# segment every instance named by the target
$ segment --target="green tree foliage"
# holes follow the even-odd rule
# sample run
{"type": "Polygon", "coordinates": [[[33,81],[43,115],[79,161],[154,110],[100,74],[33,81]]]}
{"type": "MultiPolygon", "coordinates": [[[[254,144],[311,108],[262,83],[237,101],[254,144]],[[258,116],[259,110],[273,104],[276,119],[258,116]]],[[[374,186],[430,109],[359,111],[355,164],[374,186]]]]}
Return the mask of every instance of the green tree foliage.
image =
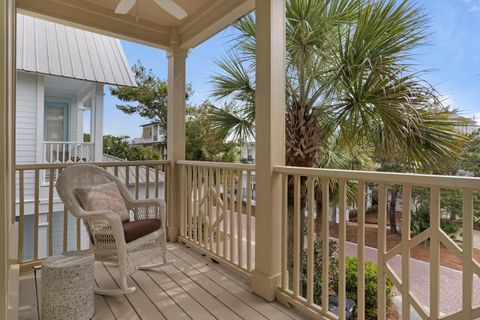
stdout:
{"type": "Polygon", "coordinates": [[[455,168],[471,172],[477,177],[480,177],[480,130],[478,130],[473,133],[469,135],[467,144],[462,153],[461,158],[458,164],[455,168]]]}
{"type": "Polygon", "coordinates": [[[189,160],[208,161],[231,162],[235,162],[239,159],[238,145],[236,142],[230,141],[219,141],[215,139],[209,130],[210,124],[209,126],[210,120],[209,115],[214,107],[208,102],[206,102],[197,107],[187,107],[186,136],[186,158],[189,160]]]}
{"type": "MultiPolygon", "coordinates": [[[[132,68],[138,87],[130,87],[110,86],[110,93],[125,103],[116,105],[116,108],[127,114],[137,114],[144,118],[154,121],[159,121],[163,132],[167,133],[167,111],[168,107],[167,92],[167,82],[154,75],[153,71],[146,68],[139,60],[132,68]]],[[[187,86],[186,99],[191,95],[191,88],[187,86]]]]}
{"type": "Polygon", "coordinates": [[[103,138],[103,152],[109,155],[130,161],[155,160],[160,160],[161,156],[160,152],[150,147],[144,147],[133,145],[128,143],[128,136],[119,136],[105,135],[103,138]]]}

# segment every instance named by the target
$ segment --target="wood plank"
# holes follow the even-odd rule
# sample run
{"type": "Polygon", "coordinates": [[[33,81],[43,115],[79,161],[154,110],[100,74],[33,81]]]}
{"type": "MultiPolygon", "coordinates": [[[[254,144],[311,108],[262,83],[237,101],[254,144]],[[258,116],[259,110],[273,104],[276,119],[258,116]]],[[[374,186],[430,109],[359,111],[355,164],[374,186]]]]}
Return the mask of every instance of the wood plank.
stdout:
{"type": "Polygon", "coordinates": [[[184,289],[179,286],[162,271],[158,270],[150,270],[146,272],[154,282],[162,288],[170,297],[180,307],[193,319],[216,319],[210,313],[187,293],[184,289]]]}
{"type": "Polygon", "coordinates": [[[241,320],[241,318],[231,310],[228,308],[207,291],[201,287],[191,279],[175,266],[170,265],[161,268],[168,274],[168,276],[180,286],[193,298],[197,301],[218,319],[234,319],[241,320]]]}
{"type": "Polygon", "coordinates": [[[194,281],[214,296],[217,296],[226,292],[227,291],[207,277],[194,267],[187,263],[179,257],[170,252],[167,252],[168,260],[173,261],[173,265],[184,273],[188,276],[194,281]]]}
{"type": "MultiPolygon", "coordinates": [[[[186,262],[178,256],[172,253],[170,259],[176,258],[174,265],[181,268],[181,270],[200,286],[237,314],[244,319],[266,319],[266,318],[231,293],[227,291],[209,278],[197,269],[186,262]]],[[[244,289],[239,287],[241,291],[244,289]]]]}
{"type": "MultiPolygon", "coordinates": [[[[126,319],[133,320],[137,319],[140,320],[140,318],[134,309],[124,295],[119,296],[106,296],[105,299],[111,310],[116,319],[126,319]]],[[[97,262],[95,265],[95,278],[99,287],[109,289],[114,289],[118,288],[115,282],[103,264],[97,262]]]]}
{"type": "MultiPolygon", "coordinates": [[[[149,299],[145,294],[129,276],[127,279],[127,283],[129,287],[137,286],[137,290],[132,293],[125,295],[126,298],[135,310],[141,319],[166,319],[159,310],[149,299]]],[[[119,286],[119,271],[118,267],[110,265],[105,265],[106,268],[118,286],[119,286]]]]}
{"type": "MultiPolygon", "coordinates": [[[[272,303],[267,302],[258,296],[255,295],[250,292],[247,285],[244,287],[239,284],[242,280],[238,280],[238,277],[221,268],[203,263],[202,273],[208,277],[213,281],[248,305],[253,309],[264,316],[269,319],[292,319],[292,318],[273,306],[272,303]],[[237,279],[234,283],[233,279],[237,279]]],[[[188,250],[188,251],[180,247],[174,248],[169,247],[169,250],[189,263],[193,266],[198,266],[201,262],[198,257],[193,256],[196,254],[188,250]]]]}
{"type": "Polygon", "coordinates": [[[144,271],[139,271],[132,274],[132,278],[146,295],[147,295],[151,302],[155,304],[157,308],[161,311],[165,318],[170,319],[179,320],[186,319],[190,319],[190,317],[169,297],[167,293],[160,288],[144,271]]]}
{"type": "Polygon", "coordinates": [[[115,318],[112,312],[105,299],[105,297],[99,295],[95,295],[94,300],[95,298],[95,311],[92,320],[115,320],[115,318]]]}

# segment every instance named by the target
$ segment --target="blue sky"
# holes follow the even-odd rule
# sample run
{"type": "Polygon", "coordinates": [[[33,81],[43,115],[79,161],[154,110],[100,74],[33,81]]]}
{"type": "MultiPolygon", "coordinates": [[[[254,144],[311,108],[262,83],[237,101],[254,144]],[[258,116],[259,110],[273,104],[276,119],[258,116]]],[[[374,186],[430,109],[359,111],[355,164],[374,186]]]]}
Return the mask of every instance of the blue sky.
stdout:
{"type": "MultiPolygon", "coordinates": [[[[431,34],[428,39],[429,45],[417,50],[416,63],[419,69],[433,70],[425,78],[436,87],[444,97],[453,107],[465,111],[464,115],[477,114],[480,119],[480,40],[480,0],[419,0],[430,20],[430,30],[431,34]]],[[[215,64],[215,60],[220,58],[229,48],[228,42],[233,32],[227,29],[191,51],[187,61],[187,81],[192,85],[194,92],[192,103],[200,103],[208,98],[210,76],[218,70],[215,64]]],[[[105,134],[124,135],[136,137],[141,135],[139,125],[147,121],[136,115],[126,115],[116,109],[117,99],[109,94],[109,90],[105,89],[105,117],[104,130],[105,134]]],[[[146,66],[151,68],[162,80],[167,78],[167,59],[164,51],[128,42],[122,41],[128,61],[132,65],[139,60],[146,66]]]]}

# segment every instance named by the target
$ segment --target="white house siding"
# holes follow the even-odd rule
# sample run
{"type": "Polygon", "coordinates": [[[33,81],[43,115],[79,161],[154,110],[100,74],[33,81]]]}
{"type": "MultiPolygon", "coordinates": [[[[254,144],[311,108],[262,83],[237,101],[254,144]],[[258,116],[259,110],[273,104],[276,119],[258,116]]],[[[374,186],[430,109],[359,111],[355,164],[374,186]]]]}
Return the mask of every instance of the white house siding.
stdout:
{"type": "MultiPolygon", "coordinates": [[[[37,75],[32,73],[17,72],[16,115],[16,164],[36,163],[36,141],[37,119],[37,75]]],[[[24,178],[25,186],[24,190],[26,199],[33,199],[34,189],[34,176],[33,172],[26,172],[24,178]]],[[[18,179],[17,182],[17,191],[16,195],[18,200],[18,179]]]]}
{"type": "Polygon", "coordinates": [[[36,163],[36,148],[37,110],[37,75],[32,73],[17,72],[16,116],[16,163],[36,163]]]}

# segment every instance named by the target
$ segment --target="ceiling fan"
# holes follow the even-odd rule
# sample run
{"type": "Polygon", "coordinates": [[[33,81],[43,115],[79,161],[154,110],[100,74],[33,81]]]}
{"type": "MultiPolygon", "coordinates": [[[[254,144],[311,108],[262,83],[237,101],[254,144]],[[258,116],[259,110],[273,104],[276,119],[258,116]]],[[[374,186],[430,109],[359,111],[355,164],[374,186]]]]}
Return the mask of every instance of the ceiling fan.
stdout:
{"type": "MultiPolygon", "coordinates": [[[[152,0],[159,6],[171,15],[180,20],[186,17],[187,13],[185,10],[172,0],[152,0]]],[[[120,0],[120,1],[115,9],[115,14],[127,14],[139,0],[120,0]]]]}

